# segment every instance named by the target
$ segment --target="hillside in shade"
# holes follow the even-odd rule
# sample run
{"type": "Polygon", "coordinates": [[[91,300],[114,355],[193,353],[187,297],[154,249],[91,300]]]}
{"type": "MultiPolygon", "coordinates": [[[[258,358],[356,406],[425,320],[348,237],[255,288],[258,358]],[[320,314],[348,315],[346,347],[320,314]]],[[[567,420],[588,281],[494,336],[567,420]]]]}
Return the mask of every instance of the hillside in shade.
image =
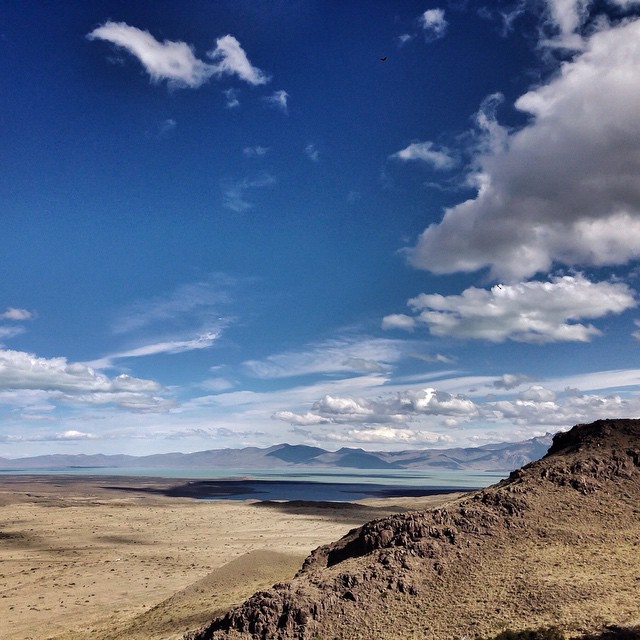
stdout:
{"type": "Polygon", "coordinates": [[[122,455],[70,455],[58,454],[15,459],[0,458],[0,470],[10,470],[87,468],[210,469],[260,469],[283,468],[300,466],[315,467],[374,469],[438,469],[492,471],[511,471],[543,455],[551,442],[551,434],[520,442],[490,444],[479,447],[440,449],[419,449],[394,452],[365,451],[360,448],[342,448],[334,452],[317,447],[302,445],[279,444],[266,448],[249,447],[240,449],[218,449],[189,453],[171,453],[142,456],[122,455]]]}
{"type": "Polygon", "coordinates": [[[259,593],[199,631],[185,635],[189,640],[240,639],[385,639],[422,638],[432,640],[491,638],[506,629],[522,630],[554,625],[565,630],[569,638],[600,631],[608,624],[632,625],[640,622],[640,420],[600,420],[556,435],[546,456],[512,473],[507,480],[434,510],[400,514],[371,522],[352,531],[335,543],[318,548],[309,556],[294,579],[259,593]]]}

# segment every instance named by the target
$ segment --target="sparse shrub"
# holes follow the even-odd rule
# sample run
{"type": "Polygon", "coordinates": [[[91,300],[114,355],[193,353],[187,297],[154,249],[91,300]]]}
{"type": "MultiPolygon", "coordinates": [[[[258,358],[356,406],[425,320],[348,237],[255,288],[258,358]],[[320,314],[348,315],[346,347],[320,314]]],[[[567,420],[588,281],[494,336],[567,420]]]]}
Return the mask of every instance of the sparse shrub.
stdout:
{"type": "MultiPolygon", "coordinates": [[[[523,630],[519,631],[505,630],[489,640],[565,640],[566,637],[562,631],[555,627],[541,628],[535,630],[523,630]]],[[[640,640],[640,626],[628,627],[609,626],[605,630],[595,633],[580,636],[578,640],[640,640]]]]}

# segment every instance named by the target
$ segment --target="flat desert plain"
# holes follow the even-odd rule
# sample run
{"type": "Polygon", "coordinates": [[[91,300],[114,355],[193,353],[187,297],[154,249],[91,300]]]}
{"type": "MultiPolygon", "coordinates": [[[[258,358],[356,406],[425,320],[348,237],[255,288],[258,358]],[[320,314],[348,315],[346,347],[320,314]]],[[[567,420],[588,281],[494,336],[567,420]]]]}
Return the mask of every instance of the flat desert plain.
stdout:
{"type": "Polygon", "coordinates": [[[185,630],[196,628],[256,591],[293,576],[311,549],[335,540],[366,521],[400,511],[431,508],[460,497],[454,494],[416,498],[365,499],[354,503],[268,503],[227,500],[208,501],[164,496],[162,491],[180,482],[166,479],[93,476],[0,476],[0,637],[4,640],[81,640],[89,636],[102,640],[165,640],[181,638],[185,630]]]}

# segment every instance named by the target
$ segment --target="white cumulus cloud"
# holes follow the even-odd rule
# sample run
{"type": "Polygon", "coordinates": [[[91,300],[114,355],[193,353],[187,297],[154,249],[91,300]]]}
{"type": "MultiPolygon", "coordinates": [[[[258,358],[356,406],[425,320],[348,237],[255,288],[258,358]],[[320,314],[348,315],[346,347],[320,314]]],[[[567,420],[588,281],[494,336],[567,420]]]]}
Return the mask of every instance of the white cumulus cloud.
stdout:
{"type": "Polygon", "coordinates": [[[0,325],[0,340],[14,337],[25,332],[24,326],[14,323],[23,322],[33,318],[33,313],[25,309],[10,307],[0,314],[0,320],[7,320],[10,324],[4,325],[0,325]]]}
{"type": "Polygon", "coordinates": [[[0,319],[16,321],[22,321],[31,319],[33,317],[33,313],[25,309],[9,307],[2,313],[0,313],[0,319]]]}
{"type": "Polygon", "coordinates": [[[589,9],[592,4],[592,0],[546,0],[547,20],[546,25],[555,35],[544,43],[548,45],[569,48],[580,48],[582,40],[578,33],[589,13],[589,9]]]}
{"type": "Polygon", "coordinates": [[[367,401],[348,398],[335,397],[327,395],[313,405],[313,410],[323,415],[347,416],[349,420],[353,419],[357,419],[361,420],[374,417],[374,411],[367,401]]]}
{"type": "Polygon", "coordinates": [[[28,392],[25,396],[25,404],[29,406],[33,391],[46,393],[49,400],[75,404],[113,404],[135,411],[148,411],[167,408],[169,403],[161,396],[163,391],[160,385],[152,380],[137,378],[123,374],[113,377],[109,377],[82,363],[68,362],[65,357],[43,358],[31,353],[11,350],[0,350],[0,391],[14,391],[11,397],[14,404],[19,401],[20,392],[28,392]]]}
{"type": "Polygon", "coordinates": [[[534,385],[518,394],[518,398],[525,401],[544,402],[553,402],[556,398],[556,394],[555,392],[540,385],[534,385]]]}
{"type": "Polygon", "coordinates": [[[489,417],[493,411],[494,417],[507,420],[514,424],[526,426],[545,425],[549,427],[568,427],[575,424],[589,422],[601,418],[620,417],[637,417],[640,411],[640,398],[634,397],[626,398],[618,394],[604,395],[588,394],[569,389],[562,398],[555,399],[553,392],[541,388],[514,400],[505,400],[488,404],[483,408],[484,416],[489,417]]]}
{"type": "Polygon", "coordinates": [[[269,76],[250,63],[246,54],[235,37],[227,35],[217,39],[215,48],[207,53],[212,62],[208,63],[196,57],[191,46],[184,42],[165,40],[161,43],[147,31],[129,25],[123,22],[108,21],[87,34],[88,40],[103,40],[125,50],[138,59],[153,82],[166,81],[172,88],[197,88],[214,76],[233,75],[252,85],[260,85],[269,82],[269,76]]]}
{"type": "Polygon", "coordinates": [[[509,340],[527,342],[588,341],[601,333],[595,326],[579,322],[585,318],[598,318],[611,313],[619,313],[636,306],[634,292],[623,282],[592,282],[580,274],[574,276],[558,276],[547,282],[532,281],[509,285],[496,285],[489,290],[471,287],[459,295],[421,294],[407,303],[416,312],[417,316],[405,316],[400,322],[397,315],[382,325],[388,328],[404,328],[412,326],[427,326],[433,335],[481,339],[497,342],[509,340]]]}
{"type": "Polygon", "coordinates": [[[457,416],[471,416],[477,414],[477,407],[473,401],[461,395],[454,395],[431,388],[427,388],[419,390],[410,390],[398,394],[396,398],[390,405],[394,413],[457,416]]]}
{"type": "Polygon", "coordinates": [[[467,272],[489,267],[493,277],[517,280],[550,270],[554,263],[580,266],[619,265],[640,257],[640,124],[640,73],[640,19],[611,26],[607,24],[585,40],[583,50],[567,61],[550,80],[520,97],[514,106],[530,117],[529,124],[509,135],[502,131],[504,143],[485,150],[477,159],[477,196],[446,210],[443,220],[428,227],[408,254],[411,265],[438,273],[467,272]]]}
{"type": "Polygon", "coordinates": [[[385,329],[401,329],[412,332],[416,325],[416,321],[413,317],[402,314],[389,314],[382,319],[382,327],[385,329]]]}
{"type": "Polygon", "coordinates": [[[214,75],[235,75],[246,82],[252,85],[261,85],[266,83],[270,80],[269,76],[259,69],[251,64],[245,52],[236,38],[230,34],[217,39],[215,49],[207,53],[208,57],[215,63],[210,67],[214,75]]]}
{"type": "Polygon", "coordinates": [[[427,10],[423,13],[419,20],[424,32],[425,38],[429,41],[435,40],[441,38],[445,35],[448,25],[448,23],[445,18],[443,9],[436,8],[427,10]]]}
{"type": "Polygon", "coordinates": [[[478,408],[472,400],[461,395],[454,395],[431,388],[406,390],[385,398],[373,400],[348,396],[338,396],[326,395],[314,403],[310,412],[300,413],[289,411],[275,412],[272,417],[294,425],[333,424],[369,425],[374,424],[404,424],[424,416],[440,416],[466,419],[478,415],[478,408]]]}

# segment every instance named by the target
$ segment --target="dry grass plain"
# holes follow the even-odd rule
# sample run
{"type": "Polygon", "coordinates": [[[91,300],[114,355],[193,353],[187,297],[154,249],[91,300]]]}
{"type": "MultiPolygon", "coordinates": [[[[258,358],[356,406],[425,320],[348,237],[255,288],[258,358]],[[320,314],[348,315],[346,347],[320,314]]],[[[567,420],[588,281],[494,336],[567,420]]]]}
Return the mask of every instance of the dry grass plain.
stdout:
{"type": "Polygon", "coordinates": [[[292,577],[311,549],[339,538],[350,529],[372,519],[403,510],[432,508],[455,497],[450,495],[419,498],[367,499],[353,505],[319,508],[308,506],[261,506],[250,501],[203,501],[104,488],[108,486],[162,488],[176,483],[165,479],[61,476],[1,476],[0,481],[0,637],[4,640],[82,640],[88,636],[101,640],[174,640],[260,589],[292,577]]]}

